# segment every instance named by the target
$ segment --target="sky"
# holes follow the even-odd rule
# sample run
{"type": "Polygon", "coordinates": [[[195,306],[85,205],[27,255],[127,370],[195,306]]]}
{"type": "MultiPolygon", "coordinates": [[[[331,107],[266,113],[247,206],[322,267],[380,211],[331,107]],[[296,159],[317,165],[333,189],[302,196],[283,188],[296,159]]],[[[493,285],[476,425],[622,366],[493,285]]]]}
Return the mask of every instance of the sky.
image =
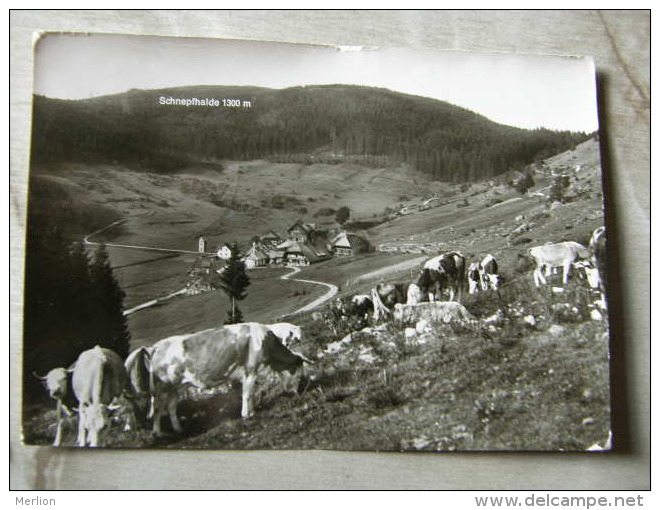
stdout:
{"type": "Polygon", "coordinates": [[[122,92],[133,88],[150,89],[188,85],[250,85],[277,88],[317,84],[353,84],[388,88],[395,91],[439,99],[471,110],[499,123],[526,128],[545,127],[551,129],[591,132],[598,129],[595,70],[592,58],[526,55],[505,53],[484,53],[386,48],[377,49],[304,45],[268,42],[97,34],[50,34],[41,38],[35,48],[35,93],[54,98],[77,99],[122,92]]]}

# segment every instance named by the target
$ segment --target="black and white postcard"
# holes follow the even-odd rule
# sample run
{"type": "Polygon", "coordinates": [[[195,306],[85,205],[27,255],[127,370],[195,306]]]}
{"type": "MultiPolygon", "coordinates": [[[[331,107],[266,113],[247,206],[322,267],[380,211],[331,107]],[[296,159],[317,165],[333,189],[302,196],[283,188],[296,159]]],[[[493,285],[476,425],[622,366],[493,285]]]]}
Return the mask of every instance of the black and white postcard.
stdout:
{"type": "Polygon", "coordinates": [[[25,277],[23,372],[23,439],[26,444],[72,447],[216,449],[313,449],[383,451],[600,451],[611,449],[606,243],[594,64],[591,58],[403,50],[391,48],[309,46],[267,42],[90,34],[45,34],[36,43],[25,277]]]}

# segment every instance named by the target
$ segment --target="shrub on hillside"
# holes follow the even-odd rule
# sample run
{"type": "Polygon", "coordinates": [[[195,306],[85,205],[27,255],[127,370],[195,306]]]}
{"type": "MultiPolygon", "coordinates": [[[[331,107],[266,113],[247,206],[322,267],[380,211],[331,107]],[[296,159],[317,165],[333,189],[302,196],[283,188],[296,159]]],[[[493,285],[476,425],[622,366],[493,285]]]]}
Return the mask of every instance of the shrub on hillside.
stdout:
{"type": "Polygon", "coordinates": [[[367,398],[367,402],[377,410],[380,410],[392,407],[397,407],[405,403],[406,400],[400,390],[391,386],[385,386],[368,394],[367,398]]]}
{"type": "Polygon", "coordinates": [[[325,207],[320,209],[314,213],[313,217],[325,217],[332,216],[336,213],[335,209],[329,207],[325,207]]]}
{"type": "Polygon", "coordinates": [[[510,243],[514,246],[525,244],[528,244],[532,242],[532,239],[528,237],[523,236],[515,239],[510,243]]]}

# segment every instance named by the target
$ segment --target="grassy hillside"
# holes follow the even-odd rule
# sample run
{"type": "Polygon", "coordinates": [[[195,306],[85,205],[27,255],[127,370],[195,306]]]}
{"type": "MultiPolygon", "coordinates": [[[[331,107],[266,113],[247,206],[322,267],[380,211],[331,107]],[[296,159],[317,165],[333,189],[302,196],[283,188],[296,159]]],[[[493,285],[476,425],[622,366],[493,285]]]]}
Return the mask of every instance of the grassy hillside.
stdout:
{"type": "MultiPolygon", "coordinates": [[[[262,379],[259,385],[255,418],[241,420],[239,388],[183,402],[178,409],[186,433],[155,438],[146,430],[121,432],[121,423],[112,424],[107,446],[233,449],[318,449],[404,451],[507,451],[583,451],[597,443],[604,445],[610,429],[608,346],[606,322],[548,315],[535,327],[514,318],[489,334],[471,327],[433,323],[433,331],[413,340],[404,340],[403,325],[388,323],[377,333],[356,334],[343,350],[330,354],[326,348],[341,337],[331,335],[308,317],[302,321],[306,332],[305,343],[295,346],[317,360],[309,370],[310,377],[298,395],[282,395],[262,379]]],[[[551,295],[522,284],[503,298],[510,305],[544,318],[542,309],[551,304],[551,295]]],[[[45,444],[53,437],[54,411],[31,414],[26,421],[26,438],[30,443],[45,444]]],[[[72,444],[76,434],[75,417],[68,420],[63,444],[72,444]]],[[[482,310],[483,303],[473,302],[467,306],[474,311],[482,310]]]]}
{"type": "Polygon", "coordinates": [[[245,245],[253,236],[272,229],[282,234],[297,220],[316,223],[323,228],[337,227],[333,212],[345,205],[351,210],[351,219],[373,220],[374,216],[382,216],[384,210],[404,198],[424,194],[443,187],[442,183],[433,183],[406,165],[371,167],[348,163],[334,165],[277,163],[258,160],[246,162],[225,161],[222,172],[201,169],[196,165],[183,168],[180,173],[168,176],[101,165],[90,166],[78,164],[55,167],[38,166],[32,176],[32,188],[36,191],[29,208],[35,226],[60,223],[75,237],[80,237],[109,224],[113,219],[126,218],[124,222],[95,236],[93,240],[179,249],[196,249],[196,236],[204,233],[212,246],[234,240],[245,245]],[[86,221],[68,221],[73,212],[86,221]]]}

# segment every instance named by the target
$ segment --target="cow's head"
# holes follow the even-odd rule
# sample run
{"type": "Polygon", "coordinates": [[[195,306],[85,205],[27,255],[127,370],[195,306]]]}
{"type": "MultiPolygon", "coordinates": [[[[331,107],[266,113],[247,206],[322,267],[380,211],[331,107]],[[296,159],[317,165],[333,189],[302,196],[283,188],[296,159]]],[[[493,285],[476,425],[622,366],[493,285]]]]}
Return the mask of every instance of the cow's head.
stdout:
{"type": "Polygon", "coordinates": [[[535,259],[531,251],[533,249],[529,249],[524,252],[518,252],[516,261],[515,266],[517,272],[522,273],[529,271],[535,267],[535,259]]]}
{"type": "Polygon", "coordinates": [[[282,342],[280,338],[270,331],[264,339],[262,346],[263,350],[263,363],[278,374],[282,388],[287,392],[297,392],[304,383],[307,375],[308,368],[313,362],[301,353],[290,351],[282,342]]]}
{"type": "Polygon", "coordinates": [[[66,369],[62,368],[55,368],[50,371],[44,376],[40,376],[35,373],[33,375],[42,381],[52,399],[64,399],[68,392],[69,382],[69,375],[66,369]]]}

